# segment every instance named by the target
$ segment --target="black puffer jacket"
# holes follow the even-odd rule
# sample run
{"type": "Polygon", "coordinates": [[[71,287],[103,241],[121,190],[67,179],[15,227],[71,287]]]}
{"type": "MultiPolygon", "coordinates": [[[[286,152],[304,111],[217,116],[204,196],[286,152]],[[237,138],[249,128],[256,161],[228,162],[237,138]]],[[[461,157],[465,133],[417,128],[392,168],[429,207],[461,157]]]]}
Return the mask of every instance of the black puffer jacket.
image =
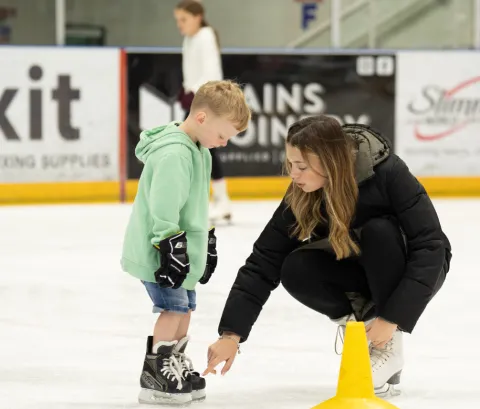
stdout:
{"type": "MultiPolygon", "coordinates": [[[[406,239],[407,253],[407,263],[404,277],[390,298],[382,315],[386,320],[397,323],[404,331],[411,332],[428,303],[442,284],[449,267],[451,256],[450,244],[442,229],[434,207],[424,188],[410,172],[405,163],[397,156],[391,153],[387,141],[366,126],[344,126],[345,131],[359,142],[359,150],[356,162],[356,175],[359,188],[359,197],[355,216],[351,229],[361,228],[367,221],[373,218],[388,216],[397,218],[406,239]]],[[[228,297],[219,326],[219,333],[230,331],[241,336],[242,342],[246,340],[263,306],[271,293],[280,283],[280,272],[284,260],[290,252],[305,244],[288,235],[295,220],[293,213],[282,201],[254,245],[252,254],[248,258],[245,265],[241,267],[228,297]]],[[[319,226],[315,231],[316,239],[326,241],[328,234],[328,226],[319,226]]]]}

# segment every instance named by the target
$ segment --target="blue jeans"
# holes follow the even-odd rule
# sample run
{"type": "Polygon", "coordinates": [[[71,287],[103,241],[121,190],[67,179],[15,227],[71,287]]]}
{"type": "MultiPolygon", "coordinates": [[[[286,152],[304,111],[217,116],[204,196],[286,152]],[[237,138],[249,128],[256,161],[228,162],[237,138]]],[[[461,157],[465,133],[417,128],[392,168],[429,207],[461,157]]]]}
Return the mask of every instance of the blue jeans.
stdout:
{"type": "Polygon", "coordinates": [[[154,305],[152,311],[154,313],[159,313],[163,311],[167,311],[185,314],[196,309],[196,294],[195,290],[187,290],[181,287],[177,289],[167,288],[162,288],[156,283],[142,281],[154,305]]]}

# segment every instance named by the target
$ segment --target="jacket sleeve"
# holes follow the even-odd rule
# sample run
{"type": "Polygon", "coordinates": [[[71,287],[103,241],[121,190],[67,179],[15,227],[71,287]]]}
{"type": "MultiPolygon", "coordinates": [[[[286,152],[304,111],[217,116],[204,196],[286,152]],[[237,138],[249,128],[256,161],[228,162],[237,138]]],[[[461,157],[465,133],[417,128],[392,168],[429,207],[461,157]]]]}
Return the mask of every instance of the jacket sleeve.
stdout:
{"type": "Polygon", "coordinates": [[[159,241],[177,233],[180,229],[179,225],[180,213],[188,198],[190,189],[192,169],[191,162],[185,156],[171,153],[160,156],[153,153],[149,158],[146,166],[151,166],[152,177],[149,194],[149,203],[150,211],[153,222],[153,236],[151,240],[152,245],[157,244],[159,241]]]}
{"type": "Polygon", "coordinates": [[[220,335],[225,331],[235,333],[241,337],[241,342],[246,341],[252,328],[271,293],[279,285],[282,264],[287,255],[300,244],[300,241],[289,236],[289,231],[295,220],[291,209],[282,201],[270,220],[254,244],[253,251],[246,261],[245,265],[240,268],[225,305],[218,330],[220,335]]]}
{"type": "Polygon", "coordinates": [[[424,188],[410,172],[405,163],[397,156],[396,161],[387,176],[387,191],[395,214],[398,219],[406,237],[407,247],[407,258],[405,274],[379,314],[388,321],[395,323],[404,331],[412,332],[418,320],[434,294],[437,281],[439,280],[445,260],[445,247],[440,223],[435,209],[424,188]]]}
{"type": "Polygon", "coordinates": [[[201,33],[202,35],[199,45],[201,49],[202,60],[198,62],[200,66],[199,71],[201,74],[193,87],[193,91],[195,94],[203,84],[209,81],[222,79],[222,63],[215,36],[212,29],[201,33]]]}

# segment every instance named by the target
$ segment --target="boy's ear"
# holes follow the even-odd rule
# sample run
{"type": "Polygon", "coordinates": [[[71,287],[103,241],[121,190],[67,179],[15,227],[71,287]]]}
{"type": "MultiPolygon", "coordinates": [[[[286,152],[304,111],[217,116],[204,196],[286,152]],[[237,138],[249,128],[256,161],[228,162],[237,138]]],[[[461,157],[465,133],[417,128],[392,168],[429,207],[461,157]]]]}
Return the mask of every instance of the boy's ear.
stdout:
{"type": "Polygon", "coordinates": [[[199,124],[203,124],[205,122],[206,118],[206,113],[203,111],[198,111],[195,115],[196,120],[199,124]]]}

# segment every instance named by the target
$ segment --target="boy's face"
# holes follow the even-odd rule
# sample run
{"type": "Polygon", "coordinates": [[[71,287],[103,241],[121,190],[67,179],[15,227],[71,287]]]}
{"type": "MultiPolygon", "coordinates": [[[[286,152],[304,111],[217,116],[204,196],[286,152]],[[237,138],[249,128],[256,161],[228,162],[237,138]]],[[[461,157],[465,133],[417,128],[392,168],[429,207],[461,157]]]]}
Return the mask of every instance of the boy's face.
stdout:
{"type": "Polygon", "coordinates": [[[230,139],[239,133],[233,124],[224,118],[213,115],[211,112],[200,111],[196,113],[195,117],[197,125],[197,138],[200,144],[208,149],[220,147],[225,147],[230,139]]]}

